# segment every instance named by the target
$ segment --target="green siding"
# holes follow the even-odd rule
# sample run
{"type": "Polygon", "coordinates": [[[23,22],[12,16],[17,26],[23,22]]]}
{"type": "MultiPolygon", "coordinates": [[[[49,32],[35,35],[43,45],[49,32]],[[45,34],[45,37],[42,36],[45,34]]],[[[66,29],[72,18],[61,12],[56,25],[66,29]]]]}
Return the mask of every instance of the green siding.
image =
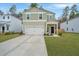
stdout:
{"type": "MultiPolygon", "coordinates": [[[[38,20],[39,18],[38,19],[39,15],[40,14],[30,14],[30,16],[28,20],[38,20]]],[[[45,13],[42,14],[42,19],[39,20],[47,20],[47,14],[45,13]]],[[[55,15],[53,13],[51,16],[51,19],[48,20],[54,20],[55,19],[55,15]]],[[[27,20],[27,14],[25,14],[24,13],[23,18],[27,20]]]]}
{"type": "Polygon", "coordinates": [[[31,14],[31,15],[30,19],[33,20],[38,20],[38,14],[31,14]]]}
{"type": "Polygon", "coordinates": [[[43,20],[47,20],[47,17],[45,13],[43,15],[43,20]]]}

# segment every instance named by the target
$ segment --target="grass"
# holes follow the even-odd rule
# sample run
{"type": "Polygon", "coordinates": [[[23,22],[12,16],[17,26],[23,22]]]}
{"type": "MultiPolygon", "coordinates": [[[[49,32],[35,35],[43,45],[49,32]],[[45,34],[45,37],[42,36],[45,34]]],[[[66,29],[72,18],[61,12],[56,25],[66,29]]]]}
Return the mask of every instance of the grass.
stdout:
{"type": "Polygon", "coordinates": [[[3,42],[11,39],[16,37],[20,35],[21,34],[8,34],[6,35],[2,34],[1,36],[0,34],[0,42],[3,42]]]}
{"type": "Polygon", "coordinates": [[[73,33],[62,33],[64,34],[60,37],[45,37],[46,47],[47,45],[47,51],[49,56],[79,56],[79,34],[73,33]]]}

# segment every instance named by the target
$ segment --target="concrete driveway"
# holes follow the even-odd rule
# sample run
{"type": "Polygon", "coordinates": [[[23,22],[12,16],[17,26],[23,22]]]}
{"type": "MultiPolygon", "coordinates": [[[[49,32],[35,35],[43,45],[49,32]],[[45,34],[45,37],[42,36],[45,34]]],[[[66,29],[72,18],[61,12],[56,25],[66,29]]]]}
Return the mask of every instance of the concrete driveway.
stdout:
{"type": "Polygon", "coordinates": [[[28,35],[25,35],[18,37],[11,40],[5,41],[7,42],[0,43],[0,55],[5,56],[47,56],[47,52],[45,44],[44,37],[43,35],[30,35],[26,36],[28,35]]]}

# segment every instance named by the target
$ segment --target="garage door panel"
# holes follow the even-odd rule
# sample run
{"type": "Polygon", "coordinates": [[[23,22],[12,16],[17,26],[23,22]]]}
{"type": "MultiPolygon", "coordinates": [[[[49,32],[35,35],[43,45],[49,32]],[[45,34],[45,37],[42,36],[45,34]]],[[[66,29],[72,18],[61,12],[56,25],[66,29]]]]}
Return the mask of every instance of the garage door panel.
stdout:
{"type": "Polygon", "coordinates": [[[26,27],[29,28],[41,28],[39,27],[43,28],[46,27],[42,24],[27,24],[26,27]]]}
{"type": "Polygon", "coordinates": [[[41,23],[27,23],[25,27],[25,34],[32,35],[44,35],[44,29],[45,25],[41,23]]]}
{"type": "Polygon", "coordinates": [[[27,28],[26,30],[26,34],[31,35],[37,35],[35,34],[39,35],[43,35],[44,31],[44,29],[42,28],[27,28]]]}

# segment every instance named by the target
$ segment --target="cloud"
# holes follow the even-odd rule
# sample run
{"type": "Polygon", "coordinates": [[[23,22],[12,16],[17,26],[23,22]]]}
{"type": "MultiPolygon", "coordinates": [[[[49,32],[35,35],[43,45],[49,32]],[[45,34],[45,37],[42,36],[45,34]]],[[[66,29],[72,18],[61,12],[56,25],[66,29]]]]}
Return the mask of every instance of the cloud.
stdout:
{"type": "Polygon", "coordinates": [[[53,0],[49,1],[49,0],[45,2],[47,2],[52,3],[50,2],[55,3],[79,3],[79,0],[55,0],[51,1],[53,0]]]}
{"type": "Polygon", "coordinates": [[[0,3],[2,2],[3,3],[79,3],[79,0],[49,0],[51,1],[47,0],[19,0],[21,1],[17,0],[1,0],[0,3]]]}
{"type": "Polygon", "coordinates": [[[75,4],[69,4],[65,3],[63,4],[56,4],[52,5],[55,6],[57,8],[65,8],[67,6],[71,7],[71,6],[75,4]]]}

